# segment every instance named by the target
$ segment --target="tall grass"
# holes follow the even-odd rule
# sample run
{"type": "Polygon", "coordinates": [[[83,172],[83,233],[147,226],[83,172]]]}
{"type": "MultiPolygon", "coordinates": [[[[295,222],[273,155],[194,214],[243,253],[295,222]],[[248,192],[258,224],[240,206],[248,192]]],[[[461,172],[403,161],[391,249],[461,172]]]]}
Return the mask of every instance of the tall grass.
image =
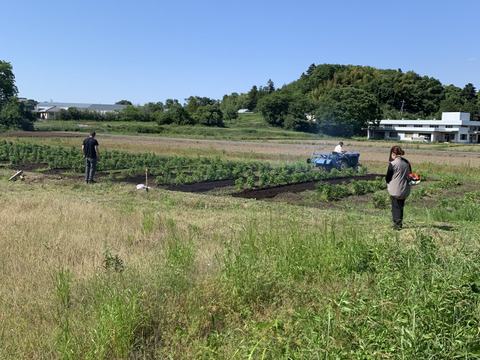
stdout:
{"type": "Polygon", "coordinates": [[[442,189],[434,207],[424,208],[417,198],[407,203],[405,222],[411,225],[400,232],[391,231],[389,210],[372,208],[366,213],[361,207],[317,209],[215,196],[176,193],[159,190],[140,192],[123,185],[101,184],[90,186],[64,183],[60,180],[7,183],[6,176],[0,176],[0,223],[0,357],[7,359],[33,358],[50,359],[138,359],[142,358],[201,359],[425,359],[475,358],[480,356],[479,336],[480,320],[480,254],[478,246],[477,216],[466,217],[473,210],[478,214],[478,195],[471,193],[460,196],[448,194],[457,184],[442,189]]]}

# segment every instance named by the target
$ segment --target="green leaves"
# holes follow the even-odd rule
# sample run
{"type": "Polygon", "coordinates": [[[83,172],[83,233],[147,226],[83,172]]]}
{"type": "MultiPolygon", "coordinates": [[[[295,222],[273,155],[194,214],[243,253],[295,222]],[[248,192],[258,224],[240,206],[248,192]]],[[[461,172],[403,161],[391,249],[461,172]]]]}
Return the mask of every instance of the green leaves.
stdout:
{"type": "Polygon", "coordinates": [[[362,127],[369,121],[380,118],[381,116],[379,105],[374,96],[363,90],[351,87],[347,88],[332,89],[320,98],[318,106],[315,112],[316,118],[321,132],[334,136],[350,137],[361,132],[362,127]]]}
{"type": "Polygon", "coordinates": [[[8,99],[17,95],[18,91],[15,85],[15,77],[13,71],[12,65],[8,62],[0,60],[0,109],[2,104],[8,100],[8,99]]]}

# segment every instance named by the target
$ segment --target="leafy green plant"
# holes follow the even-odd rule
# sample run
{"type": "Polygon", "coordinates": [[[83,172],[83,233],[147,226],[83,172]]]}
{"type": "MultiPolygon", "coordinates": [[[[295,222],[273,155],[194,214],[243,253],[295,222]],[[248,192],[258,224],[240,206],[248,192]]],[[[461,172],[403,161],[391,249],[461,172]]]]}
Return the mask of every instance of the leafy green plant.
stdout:
{"type": "Polygon", "coordinates": [[[235,185],[237,189],[242,189],[244,186],[244,179],[242,177],[235,179],[235,185]]]}
{"type": "Polygon", "coordinates": [[[349,190],[346,184],[336,184],[332,185],[326,182],[317,187],[316,190],[320,197],[322,199],[326,201],[340,200],[342,198],[350,194],[349,190]]]}
{"type": "Polygon", "coordinates": [[[249,175],[246,180],[246,186],[250,188],[256,187],[255,186],[255,176],[253,175],[249,175]]]}
{"type": "Polygon", "coordinates": [[[378,192],[372,195],[372,197],[371,201],[374,207],[374,208],[381,209],[385,209],[387,206],[387,198],[386,194],[378,192]]]}
{"type": "Polygon", "coordinates": [[[104,255],[103,266],[106,271],[112,270],[116,272],[121,272],[124,270],[124,266],[123,261],[118,255],[112,255],[109,249],[104,250],[104,255]]]}

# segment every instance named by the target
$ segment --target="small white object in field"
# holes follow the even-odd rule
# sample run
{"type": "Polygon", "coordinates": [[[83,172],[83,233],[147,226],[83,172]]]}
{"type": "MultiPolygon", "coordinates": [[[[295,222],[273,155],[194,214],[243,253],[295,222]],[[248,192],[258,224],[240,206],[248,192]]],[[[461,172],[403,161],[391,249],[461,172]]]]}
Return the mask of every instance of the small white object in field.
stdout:
{"type": "Polygon", "coordinates": [[[149,189],[150,187],[145,186],[147,185],[141,184],[139,184],[135,187],[138,189],[149,189]]]}

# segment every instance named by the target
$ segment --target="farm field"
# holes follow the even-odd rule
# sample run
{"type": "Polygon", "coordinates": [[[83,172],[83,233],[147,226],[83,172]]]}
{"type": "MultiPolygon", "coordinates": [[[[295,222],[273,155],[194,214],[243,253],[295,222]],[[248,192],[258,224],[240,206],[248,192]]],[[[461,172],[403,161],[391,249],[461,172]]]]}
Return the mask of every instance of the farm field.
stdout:
{"type": "MultiPolygon", "coordinates": [[[[97,136],[100,142],[100,147],[105,149],[135,152],[150,152],[168,154],[195,156],[213,156],[220,155],[227,158],[256,159],[264,159],[272,161],[293,161],[304,160],[314,152],[330,152],[338,142],[337,140],[285,140],[273,139],[260,142],[250,141],[233,141],[165,138],[161,137],[145,136],[111,135],[106,134],[97,136]]],[[[461,165],[480,166],[480,144],[461,144],[405,143],[401,145],[405,150],[411,162],[417,164],[425,162],[446,165],[461,165]]],[[[48,132],[13,132],[0,136],[0,140],[28,139],[33,142],[50,145],[73,146],[79,146],[88,133],[48,132]]],[[[378,162],[380,166],[385,167],[385,159],[388,159],[388,150],[396,143],[379,141],[371,142],[351,140],[345,140],[346,151],[361,152],[361,162],[378,162]]]]}
{"type": "Polygon", "coordinates": [[[425,144],[405,144],[406,156],[423,179],[407,200],[404,230],[392,230],[388,198],[382,180],[391,143],[347,142],[347,149],[360,152],[364,171],[359,174],[320,176],[301,165],[315,151],[332,151],[334,140],[247,142],[210,141],[127,136],[97,135],[101,152],[109,154],[98,174],[99,183],[87,186],[83,181],[80,147],[85,133],[0,133],[0,140],[18,145],[18,153],[10,152],[0,165],[0,358],[83,359],[332,359],[479,358],[480,354],[480,261],[479,244],[480,196],[478,190],[480,157],[474,145],[441,149],[425,144]],[[136,184],[145,182],[144,165],[171,161],[171,156],[179,164],[168,166],[172,173],[152,175],[149,191],[135,189],[136,184]],[[119,171],[115,156],[130,161],[126,154],[145,154],[132,159],[148,162],[119,171]],[[24,170],[25,180],[7,181],[19,169],[24,170]],[[53,158],[51,149],[62,149],[63,160],[53,158]],[[195,178],[195,162],[205,165],[195,178]],[[224,179],[205,180],[208,173],[224,179]],[[39,146],[44,146],[37,158],[32,156],[39,146]],[[182,179],[204,179],[191,183],[182,179]]]}

